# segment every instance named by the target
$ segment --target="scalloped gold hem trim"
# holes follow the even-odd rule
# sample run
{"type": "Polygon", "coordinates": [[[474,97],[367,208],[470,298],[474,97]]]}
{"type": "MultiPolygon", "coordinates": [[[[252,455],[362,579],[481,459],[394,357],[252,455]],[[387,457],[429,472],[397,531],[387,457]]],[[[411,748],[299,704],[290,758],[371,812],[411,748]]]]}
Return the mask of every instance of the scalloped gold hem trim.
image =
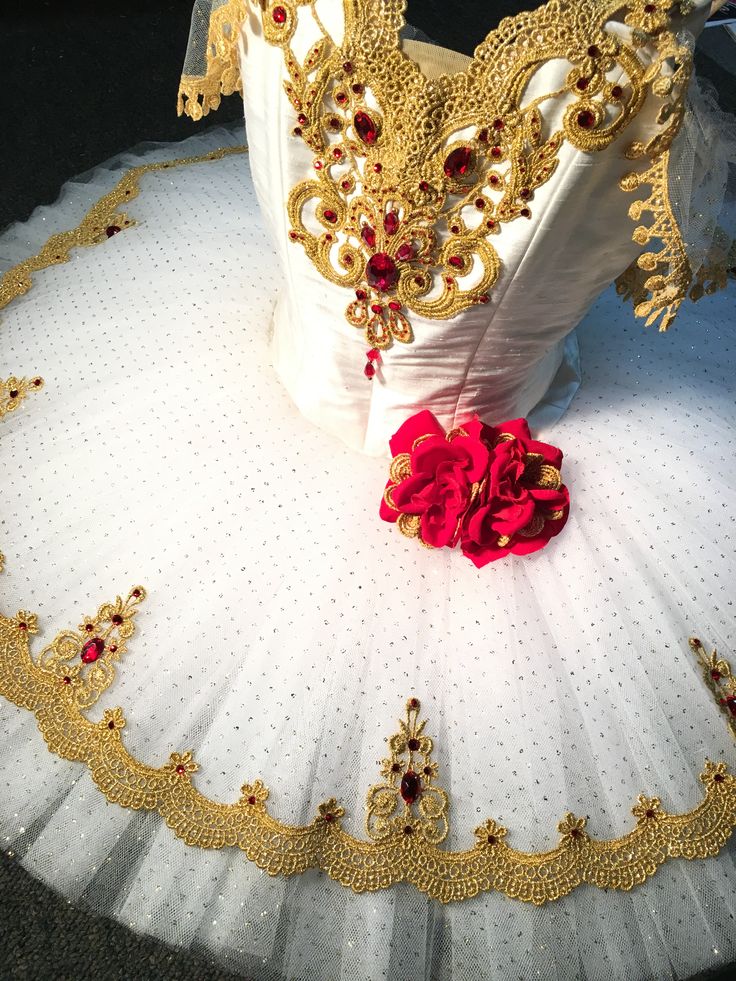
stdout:
{"type": "Polygon", "coordinates": [[[187,116],[197,122],[211,111],[219,108],[222,97],[242,92],[242,86],[237,45],[240,28],[247,15],[245,0],[229,0],[212,13],[209,20],[205,52],[206,74],[201,76],[185,74],[181,76],[177,100],[177,114],[187,116]]]}
{"type": "Polygon", "coordinates": [[[121,734],[126,723],[121,709],[107,709],[98,723],[82,714],[114,680],[114,666],[134,632],[135,609],[146,593],[138,586],[126,598],[101,607],[96,617],[83,620],[78,632],[64,631],[32,661],[28,637],[37,631],[36,616],[22,612],[12,619],[0,615],[0,695],[35,714],[39,729],[52,753],[88,765],[92,778],[108,800],[128,808],[157,811],[178,838],[190,845],[205,848],[236,847],[269,875],[294,875],[316,868],[355,893],[380,890],[405,881],[441,903],[462,901],[491,890],[538,906],[560,898],[584,883],[606,889],[628,890],[649,878],[667,859],[694,859],[717,855],[736,827],[736,780],[723,763],[706,762],[701,777],[706,796],[694,810],[679,815],[663,812],[659,799],[640,796],[632,811],[637,820],[636,828],[618,839],[599,841],[588,836],[585,819],[568,813],[557,827],[561,836],[555,849],[524,853],[508,846],[505,829],[491,819],[475,829],[475,845],[465,851],[446,851],[436,847],[448,835],[448,795],[435,784],[438,768],[432,759],[433,743],[419,718],[420,701],[410,698],[398,732],[388,739],[390,754],[380,769],[385,782],[372,787],[367,795],[366,842],[343,831],[340,821],[345,812],[333,797],[322,804],[311,824],[296,827],[279,822],[265,809],[269,791],[259,779],[243,786],[240,799],[228,805],[210,800],[193,787],[190,777],[199,769],[190,752],[174,753],[162,768],[151,767],[133,758],[123,746],[121,734]]]}
{"type": "Polygon", "coordinates": [[[140,192],[140,180],[146,173],[219,159],[232,154],[247,153],[247,146],[237,146],[217,149],[206,154],[142,165],[128,170],[112,190],[95,203],[78,226],[50,237],[39,253],[29,257],[5,272],[0,280],[0,310],[17,298],[30,290],[33,282],[33,274],[45,268],[68,261],[71,250],[103,243],[119,232],[132,226],[136,222],[119,208],[137,197],[140,192]]]}

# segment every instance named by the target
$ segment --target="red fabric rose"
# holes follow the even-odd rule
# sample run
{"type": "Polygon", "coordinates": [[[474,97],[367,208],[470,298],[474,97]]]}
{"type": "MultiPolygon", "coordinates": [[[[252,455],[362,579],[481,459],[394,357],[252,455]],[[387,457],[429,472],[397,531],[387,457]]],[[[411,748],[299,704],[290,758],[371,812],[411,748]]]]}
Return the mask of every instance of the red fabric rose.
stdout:
{"type": "Polygon", "coordinates": [[[478,494],[480,482],[488,471],[489,451],[481,436],[484,426],[477,419],[462,428],[446,434],[433,415],[425,410],[408,420],[391,439],[390,444],[394,457],[380,512],[384,520],[397,522],[402,533],[419,538],[425,544],[433,547],[454,546],[459,541],[463,519],[478,494]]]}
{"type": "Polygon", "coordinates": [[[484,424],[478,418],[446,434],[431,412],[425,410],[410,418],[393,437],[390,444],[394,456],[380,511],[382,519],[396,523],[403,533],[433,547],[461,545],[464,554],[479,568],[510,553],[527,554],[541,548],[564,528],[569,512],[569,494],[561,479],[562,452],[555,447],[532,439],[525,419],[514,420],[493,428],[484,424]]]}
{"type": "Polygon", "coordinates": [[[488,478],[482,486],[476,503],[463,525],[462,550],[479,568],[508,554],[528,554],[542,548],[563,529],[569,514],[569,493],[561,480],[560,471],[563,455],[558,448],[532,439],[526,420],[519,419],[494,427],[487,427],[486,436],[492,448],[488,478]]]}

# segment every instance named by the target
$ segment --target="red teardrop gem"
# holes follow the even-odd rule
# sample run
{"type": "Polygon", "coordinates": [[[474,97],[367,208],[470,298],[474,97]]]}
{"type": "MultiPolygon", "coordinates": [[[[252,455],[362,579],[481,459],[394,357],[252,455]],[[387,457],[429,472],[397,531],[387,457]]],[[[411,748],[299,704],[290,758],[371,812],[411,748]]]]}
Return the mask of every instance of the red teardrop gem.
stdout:
{"type": "Polygon", "coordinates": [[[372,378],[375,376],[376,370],[372,363],[368,362],[364,368],[364,373],[367,378],[372,378]]]}
{"type": "Polygon", "coordinates": [[[397,259],[401,261],[410,261],[413,257],[413,249],[411,245],[404,243],[398,248],[396,255],[397,259]]]}
{"type": "Polygon", "coordinates": [[[409,769],[402,778],[400,786],[400,795],[407,804],[411,804],[415,803],[421,793],[421,783],[417,774],[409,769]]]}
{"type": "Polygon", "coordinates": [[[399,272],[393,259],[386,253],[378,253],[370,258],[366,266],[366,277],[370,285],[382,292],[386,292],[391,289],[397,284],[399,277],[399,272]]]}
{"type": "Polygon", "coordinates": [[[361,231],[361,238],[369,248],[375,248],[376,242],[376,234],[374,229],[367,224],[362,226],[361,231]]]}
{"type": "Polygon", "coordinates": [[[450,179],[458,179],[466,174],[469,168],[473,151],[468,147],[458,147],[449,154],[444,163],[444,171],[446,176],[450,179]]]}
{"type": "Polygon", "coordinates": [[[736,716],[736,696],[727,696],[726,700],[726,704],[729,711],[732,715],[736,716]]]}
{"type": "Polygon", "coordinates": [[[334,211],[330,210],[325,210],[323,213],[325,220],[331,223],[335,223],[337,220],[337,215],[334,211]]]}
{"type": "Polygon", "coordinates": [[[367,145],[374,145],[378,136],[378,130],[377,126],[369,114],[362,110],[355,113],[353,122],[355,130],[359,138],[367,145]]]}
{"type": "Polygon", "coordinates": [[[384,216],[384,229],[388,235],[394,235],[398,229],[399,225],[399,218],[396,212],[391,211],[384,216]]]}
{"type": "Polygon", "coordinates": [[[281,6],[277,6],[273,9],[272,16],[275,23],[280,25],[285,23],[287,16],[285,8],[281,6]]]}
{"type": "Polygon", "coordinates": [[[99,638],[94,638],[86,643],[83,647],[81,653],[81,659],[83,663],[93,663],[101,656],[105,648],[105,643],[103,639],[99,638]]]}

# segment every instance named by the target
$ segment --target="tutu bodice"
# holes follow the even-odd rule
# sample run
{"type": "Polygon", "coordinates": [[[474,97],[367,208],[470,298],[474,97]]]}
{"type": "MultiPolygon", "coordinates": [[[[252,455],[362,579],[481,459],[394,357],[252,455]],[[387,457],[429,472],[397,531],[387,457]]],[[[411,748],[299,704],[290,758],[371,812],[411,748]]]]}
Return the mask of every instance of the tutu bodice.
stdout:
{"type": "MultiPolygon", "coordinates": [[[[641,255],[628,207],[648,194],[622,190],[621,181],[645,170],[650,158],[632,159],[631,147],[671,141],[684,81],[673,77],[672,54],[655,36],[633,44],[634,29],[619,10],[607,24],[600,12],[612,4],[584,3],[576,15],[568,4],[552,3],[505,23],[490,35],[472,60],[417,41],[399,44],[399,5],[351,4],[331,0],[318,8],[286,5],[251,15],[242,23],[241,54],[244,100],[255,189],[279,255],[279,296],[274,315],[274,368],[300,410],[314,423],[369,454],[386,454],[388,439],[411,413],[428,407],[449,430],[477,413],[490,421],[525,416],[546,397],[563,409],[572,389],[548,393],[556,377],[570,378],[570,347],[563,343],[598,294],[641,255]],[[373,378],[366,384],[366,350],[381,348],[368,370],[373,378]]],[[[686,22],[696,32],[702,21],[702,8],[686,22]]]]}

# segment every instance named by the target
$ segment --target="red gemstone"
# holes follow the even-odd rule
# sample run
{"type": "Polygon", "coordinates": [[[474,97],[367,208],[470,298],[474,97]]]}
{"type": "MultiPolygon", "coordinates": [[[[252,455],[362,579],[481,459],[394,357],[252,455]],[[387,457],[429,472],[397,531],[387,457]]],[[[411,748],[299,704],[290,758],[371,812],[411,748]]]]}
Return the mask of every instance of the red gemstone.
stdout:
{"type": "Polygon", "coordinates": [[[485,199],[481,198],[477,198],[475,201],[475,206],[479,209],[481,210],[485,208],[485,203],[486,205],[485,199]]]}
{"type": "Polygon", "coordinates": [[[361,227],[361,238],[369,248],[375,248],[376,242],[376,235],[375,231],[371,226],[366,224],[361,227]]]}
{"type": "Polygon", "coordinates": [[[116,225],[109,225],[106,229],[106,234],[108,238],[109,238],[121,231],[120,227],[116,225]]]}
{"type": "Polygon", "coordinates": [[[294,127],[293,131],[292,132],[294,136],[298,137],[302,135],[302,129],[299,127],[294,127]]]}
{"type": "Polygon", "coordinates": [[[89,632],[93,631],[94,627],[94,625],[89,623],[85,625],[85,629],[88,633],[89,632]]]}
{"type": "Polygon", "coordinates": [[[453,234],[457,234],[461,231],[460,230],[459,226],[455,225],[451,226],[450,230],[453,234]]]}
{"type": "Polygon", "coordinates": [[[651,809],[647,809],[645,813],[645,816],[649,819],[653,818],[655,816],[655,812],[651,809]]]}
{"type": "Polygon", "coordinates": [[[19,393],[19,391],[14,389],[9,392],[9,395],[10,399],[14,399],[18,397],[19,393]]]}
{"type": "Polygon", "coordinates": [[[403,833],[408,836],[412,835],[413,833],[413,827],[410,825],[406,825],[403,830],[403,833]]]}
{"type": "Polygon", "coordinates": [[[383,310],[382,304],[375,303],[371,305],[371,311],[376,314],[382,314],[383,310]]]}
{"type": "Polygon", "coordinates": [[[351,86],[352,90],[355,94],[360,94],[363,92],[363,88],[362,84],[358,83],[356,83],[351,86]]]}
{"type": "Polygon", "coordinates": [[[287,13],[284,7],[280,6],[277,6],[273,9],[272,16],[275,23],[281,25],[285,23],[287,17],[287,13]]]}
{"type": "Polygon", "coordinates": [[[336,101],[340,104],[343,104],[347,99],[347,95],[343,92],[338,92],[335,96],[336,101]]]}
{"type": "Polygon", "coordinates": [[[736,696],[732,695],[726,697],[726,704],[729,711],[732,715],[736,716],[736,696]]]}
{"type": "Polygon", "coordinates": [[[471,147],[459,147],[452,151],[445,160],[443,169],[445,174],[448,179],[456,180],[466,174],[470,166],[472,155],[471,147]]]}
{"type": "Polygon", "coordinates": [[[525,199],[529,198],[531,194],[531,190],[530,189],[525,187],[521,189],[519,193],[521,197],[525,199]]]}
{"type": "Polygon", "coordinates": [[[115,653],[117,650],[117,645],[112,644],[109,648],[108,648],[111,653],[115,653]]]}
{"type": "Polygon", "coordinates": [[[306,126],[308,121],[306,115],[302,113],[297,115],[297,120],[300,126],[306,126]]]}
{"type": "Polygon", "coordinates": [[[396,212],[392,211],[385,215],[384,220],[384,229],[388,235],[394,235],[398,229],[399,225],[399,218],[396,212]]]}
{"type": "Polygon", "coordinates": [[[586,78],[581,78],[577,80],[576,86],[579,90],[583,91],[587,89],[590,81],[586,78]]]}
{"type": "Polygon", "coordinates": [[[373,169],[375,173],[380,173],[382,170],[382,165],[379,161],[373,165],[373,169]]]}
{"type": "Polygon", "coordinates": [[[409,704],[412,709],[416,709],[419,708],[419,701],[417,698],[413,697],[409,700],[409,704]]]}
{"type": "Polygon", "coordinates": [[[498,131],[502,130],[505,126],[503,119],[498,118],[493,121],[493,128],[498,131]]]}
{"type": "Polygon", "coordinates": [[[330,223],[335,223],[337,220],[337,214],[333,211],[328,209],[323,212],[323,215],[326,221],[330,223]]]}
{"type": "Polygon", "coordinates": [[[65,685],[67,685],[71,684],[71,677],[67,676],[64,676],[62,680],[65,685]]]}
{"type": "Polygon", "coordinates": [[[338,147],[332,150],[332,152],[335,159],[339,159],[341,158],[343,154],[342,150],[338,147]]]}
{"type": "Polygon", "coordinates": [[[366,355],[369,361],[376,361],[380,359],[380,352],[377,348],[373,348],[368,351],[366,355]]]}
{"type": "Polygon", "coordinates": [[[367,378],[372,378],[375,376],[376,370],[372,363],[368,362],[364,368],[364,373],[367,378]]]}
{"type": "Polygon", "coordinates": [[[395,286],[399,278],[399,272],[393,259],[386,253],[377,253],[369,259],[366,268],[366,277],[369,284],[382,292],[386,292],[395,286]]]}
{"type": "Polygon", "coordinates": [[[37,387],[41,385],[42,384],[42,380],[41,378],[37,378],[33,380],[33,385],[37,387]]]}
{"type": "Polygon", "coordinates": [[[403,799],[407,804],[414,804],[421,794],[421,783],[417,774],[410,770],[403,775],[400,786],[400,792],[403,799]]]}
{"type": "Polygon", "coordinates": [[[500,158],[502,154],[502,151],[500,147],[496,146],[494,146],[491,150],[491,155],[495,158],[500,158]]]}
{"type": "Polygon", "coordinates": [[[478,302],[479,302],[483,304],[490,302],[490,298],[487,294],[483,294],[478,297],[478,302]]]}
{"type": "Polygon", "coordinates": [[[331,129],[336,130],[340,129],[341,126],[339,118],[334,117],[329,120],[329,125],[331,129]]]}
{"type": "Polygon", "coordinates": [[[323,162],[319,160],[315,160],[313,165],[315,170],[321,170],[323,166],[323,162]]]}
{"type": "Polygon", "coordinates": [[[414,277],[414,283],[419,286],[423,286],[424,285],[424,281],[422,277],[418,275],[414,277]]]}
{"type": "Polygon", "coordinates": [[[20,622],[18,625],[18,630],[19,628],[22,632],[23,631],[27,630],[27,624],[24,622],[20,622]]]}
{"type": "Polygon", "coordinates": [[[81,659],[83,663],[93,663],[101,656],[105,648],[105,643],[103,639],[99,638],[94,638],[86,643],[83,647],[81,653],[81,659]]]}
{"type": "Polygon", "coordinates": [[[344,71],[348,74],[352,74],[353,70],[353,66],[351,62],[350,61],[346,61],[342,66],[344,71]]]}
{"type": "Polygon", "coordinates": [[[611,94],[614,99],[618,99],[623,95],[623,90],[621,86],[617,85],[611,89],[611,94]]]}
{"type": "Polygon", "coordinates": [[[587,52],[589,56],[594,58],[599,57],[601,53],[599,48],[595,45],[592,45],[588,48],[587,52]]]}
{"type": "Polygon", "coordinates": [[[115,728],[115,724],[112,720],[108,722],[108,728],[112,730],[113,729],[115,728]]]}
{"type": "Polygon", "coordinates": [[[365,291],[361,289],[357,289],[359,290],[356,290],[356,298],[360,301],[365,301],[367,297],[367,295],[365,291]]]}
{"type": "Polygon", "coordinates": [[[328,812],[324,816],[324,818],[325,822],[330,823],[334,821],[334,816],[333,814],[328,812]]]}
{"type": "Polygon", "coordinates": [[[448,260],[449,264],[454,267],[459,268],[463,266],[463,259],[459,256],[452,256],[448,260]]]}
{"type": "Polygon", "coordinates": [[[482,129],[478,135],[479,141],[484,143],[488,141],[489,134],[487,129],[482,129]]]}
{"type": "Polygon", "coordinates": [[[495,845],[495,844],[497,840],[496,836],[492,835],[487,835],[487,840],[490,845],[495,845]]]}
{"type": "Polygon", "coordinates": [[[419,182],[419,189],[424,192],[426,192],[430,190],[430,186],[428,182],[425,180],[423,180],[419,182]]]}
{"type": "Polygon", "coordinates": [[[344,257],[343,261],[345,265],[352,265],[353,261],[352,255],[348,254],[344,257]]]}
{"type": "Polygon", "coordinates": [[[256,804],[256,798],[254,795],[250,795],[247,800],[248,804],[252,806],[256,804]]]}
{"type": "Polygon", "coordinates": [[[359,138],[367,145],[374,145],[378,136],[378,130],[375,123],[369,114],[362,110],[355,113],[353,122],[355,130],[359,138]]]}
{"type": "Polygon", "coordinates": [[[409,739],[407,744],[409,749],[412,751],[417,751],[420,746],[419,740],[415,738],[409,739]]]}
{"type": "Polygon", "coordinates": [[[393,763],[391,767],[391,772],[396,773],[401,772],[401,765],[397,763],[393,763]]]}
{"type": "Polygon", "coordinates": [[[656,4],[652,3],[649,3],[644,5],[644,13],[652,13],[656,12],[657,8],[656,4]]]}
{"type": "Polygon", "coordinates": [[[141,593],[140,589],[134,589],[132,593],[133,596],[137,598],[140,597],[141,593]]]}
{"type": "Polygon", "coordinates": [[[181,776],[185,774],[186,772],[186,767],[181,764],[180,764],[176,766],[176,773],[181,776]]]}
{"type": "Polygon", "coordinates": [[[520,210],[520,215],[523,217],[529,218],[531,217],[531,213],[530,209],[525,207],[520,210]]]}
{"type": "Polygon", "coordinates": [[[594,127],[596,122],[593,112],[589,110],[583,110],[578,113],[577,118],[578,125],[582,128],[589,129],[594,127]]]}
{"type": "Polygon", "coordinates": [[[114,614],[111,618],[111,622],[116,625],[119,625],[123,623],[123,619],[122,615],[118,614],[114,614]]]}
{"type": "Polygon", "coordinates": [[[712,679],[718,681],[721,677],[721,673],[717,670],[713,669],[710,673],[712,679]]]}
{"type": "Polygon", "coordinates": [[[351,184],[350,180],[346,179],[341,182],[341,186],[343,190],[349,190],[351,185],[351,184]]]}
{"type": "Polygon", "coordinates": [[[410,261],[413,257],[413,249],[410,244],[404,243],[398,248],[396,255],[398,260],[403,261],[410,261]]]}
{"type": "Polygon", "coordinates": [[[716,773],[714,776],[714,781],[719,783],[724,781],[725,777],[722,773],[716,773]]]}

